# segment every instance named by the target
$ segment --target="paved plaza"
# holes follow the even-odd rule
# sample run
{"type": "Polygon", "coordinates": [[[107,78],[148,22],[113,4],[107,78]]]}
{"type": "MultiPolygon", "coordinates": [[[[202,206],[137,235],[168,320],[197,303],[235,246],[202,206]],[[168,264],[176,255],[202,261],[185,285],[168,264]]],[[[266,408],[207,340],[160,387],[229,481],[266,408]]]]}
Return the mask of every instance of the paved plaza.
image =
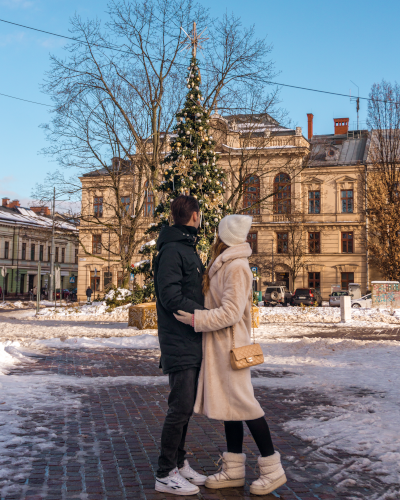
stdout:
{"type": "MultiPolygon", "coordinates": [[[[157,500],[178,498],[154,491],[154,480],[159,449],[160,432],[167,406],[168,388],[158,366],[158,350],[104,349],[48,349],[37,351],[40,356],[34,364],[23,363],[11,370],[10,375],[17,376],[42,374],[94,378],[136,376],[136,380],[153,381],[149,385],[127,383],[99,384],[65,387],[81,400],[79,406],[52,413],[52,408],[46,408],[46,414],[33,412],[29,414],[31,431],[37,436],[42,424],[52,431],[52,447],[36,454],[28,479],[22,479],[18,493],[9,493],[0,500],[67,500],[71,499],[92,500],[130,499],[157,500]],[[161,377],[159,383],[152,377],[161,377]]],[[[339,473],[342,468],[351,466],[352,456],[341,452],[333,456],[324,455],[284,430],[282,425],[288,420],[301,417],[310,405],[319,408],[334,404],[322,395],[309,390],[305,391],[274,390],[263,387],[254,391],[266,413],[276,447],[281,453],[289,482],[273,494],[257,498],[291,500],[370,498],[379,492],[384,493],[385,485],[376,476],[369,489],[351,485],[338,494],[337,483],[331,476],[332,467],[327,468],[327,462],[339,473]]],[[[209,474],[215,472],[219,454],[226,450],[222,423],[195,414],[189,428],[187,447],[191,464],[197,471],[209,474]]],[[[257,449],[251,437],[246,434],[244,450],[247,456],[246,487],[214,491],[201,487],[201,492],[196,496],[186,497],[207,500],[234,500],[256,498],[249,493],[249,484],[257,475],[257,449]]],[[[291,377],[290,372],[279,372],[260,369],[253,372],[254,378],[291,377]]],[[[25,446],[30,447],[29,439],[25,446]]]]}

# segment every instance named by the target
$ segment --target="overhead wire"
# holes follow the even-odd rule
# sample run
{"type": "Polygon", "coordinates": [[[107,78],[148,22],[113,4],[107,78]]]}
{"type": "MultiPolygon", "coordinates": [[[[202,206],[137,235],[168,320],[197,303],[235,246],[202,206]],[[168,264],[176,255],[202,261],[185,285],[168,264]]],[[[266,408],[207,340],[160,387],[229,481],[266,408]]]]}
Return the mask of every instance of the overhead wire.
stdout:
{"type": "MultiPolygon", "coordinates": [[[[82,44],[90,46],[102,48],[132,55],[132,52],[131,52],[114,47],[95,43],[92,44],[86,41],[71,37],[28,26],[2,19],[0,19],[0,22],[2,22],[38,32],[44,33],[49,35],[70,40],[82,44]]],[[[341,93],[293,85],[265,80],[264,83],[278,86],[319,93],[349,98],[349,95],[341,93]]],[[[51,105],[28,100],[21,98],[0,93],[0,95],[11,98],[45,106],[52,107],[51,105]]],[[[400,103],[396,102],[374,99],[367,97],[357,97],[360,99],[368,101],[383,102],[388,102],[392,104],[400,105],[400,103]]],[[[181,65],[179,62],[175,64],[181,65]]]]}

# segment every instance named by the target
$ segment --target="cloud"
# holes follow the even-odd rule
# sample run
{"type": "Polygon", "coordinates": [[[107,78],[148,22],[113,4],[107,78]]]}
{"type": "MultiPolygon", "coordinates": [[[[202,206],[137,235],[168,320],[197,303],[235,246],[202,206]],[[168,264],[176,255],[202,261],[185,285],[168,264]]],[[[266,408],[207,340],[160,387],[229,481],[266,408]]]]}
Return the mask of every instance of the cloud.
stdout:
{"type": "Polygon", "coordinates": [[[27,37],[26,37],[25,33],[21,32],[15,32],[17,33],[12,33],[4,35],[0,35],[0,47],[4,47],[10,45],[14,45],[18,43],[23,43],[25,42],[27,37]]]}

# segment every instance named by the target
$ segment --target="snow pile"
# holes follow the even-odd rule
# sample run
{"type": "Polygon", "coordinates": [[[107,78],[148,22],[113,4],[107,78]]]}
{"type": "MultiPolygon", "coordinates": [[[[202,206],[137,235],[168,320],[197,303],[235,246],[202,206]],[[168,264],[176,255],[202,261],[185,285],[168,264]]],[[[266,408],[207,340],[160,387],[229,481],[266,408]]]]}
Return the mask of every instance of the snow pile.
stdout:
{"type": "MultiPolygon", "coordinates": [[[[340,308],[332,307],[272,307],[260,307],[260,320],[262,324],[269,323],[340,323],[341,319],[340,314],[340,308]]],[[[360,309],[352,308],[352,326],[373,326],[377,324],[392,325],[400,325],[400,310],[395,310],[388,308],[384,309],[368,308],[364,308],[360,309]]]]}
{"type": "MultiPolygon", "coordinates": [[[[111,311],[109,312],[109,306],[104,302],[94,302],[90,304],[84,304],[80,306],[78,303],[73,303],[69,305],[60,307],[52,307],[44,309],[37,314],[35,319],[42,320],[50,320],[85,321],[101,321],[128,322],[128,310],[131,304],[127,304],[122,306],[116,307],[111,311]]],[[[125,290],[130,294],[130,290],[125,290]]],[[[114,292],[113,290],[108,293],[114,292]]]]}
{"type": "MultiPolygon", "coordinates": [[[[9,302],[5,301],[6,302],[0,302],[0,309],[6,309],[8,310],[19,309],[36,308],[36,302],[32,301],[28,301],[24,302],[24,301],[9,302]]],[[[41,304],[41,308],[45,307],[41,304]]]]}
{"type": "Polygon", "coordinates": [[[68,348],[72,349],[89,348],[113,348],[136,349],[159,349],[159,344],[158,337],[150,334],[144,334],[132,337],[119,337],[97,338],[87,338],[89,337],[62,339],[58,338],[45,340],[37,340],[32,344],[39,347],[42,346],[56,348],[68,348]]]}
{"type": "Polygon", "coordinates": [[[132,295],[132,293],[130,290],[122,288],[116,288],[118,289],[113,289],[108,292],[105,296],[105,300],[112,300],[121,301],[125,299],[127,297],[132,295]]]}

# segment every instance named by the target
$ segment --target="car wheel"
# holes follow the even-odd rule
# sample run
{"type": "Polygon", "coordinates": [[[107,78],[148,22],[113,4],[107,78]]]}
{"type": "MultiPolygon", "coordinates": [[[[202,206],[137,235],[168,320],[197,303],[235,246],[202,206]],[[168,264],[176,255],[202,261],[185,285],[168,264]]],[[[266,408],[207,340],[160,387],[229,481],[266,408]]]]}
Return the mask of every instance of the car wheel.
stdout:
{"type": "Polygon", "coordinates": [[[361,305],[357,303],[354,303],[352,306],[352,308],[358,308],[356,309],[361,308],[361,305]]]}

